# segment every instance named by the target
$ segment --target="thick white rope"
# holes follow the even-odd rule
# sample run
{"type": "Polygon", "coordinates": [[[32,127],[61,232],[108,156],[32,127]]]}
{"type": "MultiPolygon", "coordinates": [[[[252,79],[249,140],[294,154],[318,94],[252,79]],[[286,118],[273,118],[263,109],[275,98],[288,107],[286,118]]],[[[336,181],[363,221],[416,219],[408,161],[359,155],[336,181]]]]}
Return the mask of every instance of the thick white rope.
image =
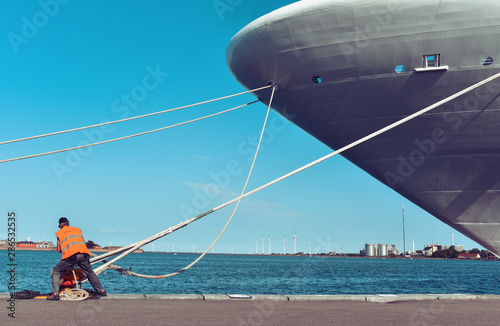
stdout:
{"type": "Polygon", "coordinates": [[[391,124],[356,141],[306,165],[270,182],[243,195],[213,209],[215,211],[233,203],[241,198],[243,198],[270,186],[291,176],[309,168],[325,160],[343,152],[383,133],[409,121],[434,109],[466,93],[491,81],[500,77],[500,73],[495,75],[469,87],[446,98],[417,112],[410,115],[391,124]]]}
{"type": "MultiPolygon", "coordinates": [[[[163,275],[149,275],[137,273],[129,271],[123,272],[125,274],[145,278],[168,278],[179,274],[189,269],[202,259],[218,241],[227,228],[238,208],[240,201],[238,201],[230,217],[217,237],[209,247],[194,261],[185,267],[175,272],[163,275]]],[[[245,183],[241,193],[243,196],[251,176],[256,160],[260,147],[265,130],[275,91],[275,87],[273,87],[264,122],[255,154],[245,183]]],[[[138,243],[134,246],[130,248],[119,256],[109,261],[95,269],[96,276],[102,272],[111,264],[129,254],[148,243],[158,239],[157,237],[146,243],[138,243]]],[[[91,260],[93,264],[97,261],[91,260]]],[[[97,258],[100,258],[104,255],[102,255],[97,258]]]]}
{"type": "Polygon", "coordinates": [[[86,291],[82,289],[68,289],[66,290],[60,294],[60,300],[75,301],[81,301],[85,300],[89,297],[89,293],[86,291]]]}
{"type": "MultiPolygon", "coordinates": [[[[452,95],[438,102],[393,123],[388,126],[366,136],[327,155],[291,172],[249,192],[244,194],[199,215],[156,234],[142,241],[137,242],[99,256],[90,260],[93,264],[120,253],[126,251],[132,252],[138,248],[177,230],[197,220],[218,210],[255,193],[268,187],[291,176],[309,168],[323,161],[347,150],[359,144],[377,136],[411,120],[440,106],[464,94],[500,77],[500,72],[486,79],[452,95]]],[[[119,260],[115,258],[112,262],[119,260]]]]}
{"type": "Polygon", "coordinates": [[[56,135],[77,131],[87,129],[128,121],[134,120],[142,118],[156,115],[174,111],[192,107],[209,103],[238,96],[271,87],[271,85],[266,86],[262,87],[256,89],[238,93],[218,98],[184,106],[179,107],[151,113],[133,117],[112,121],[97,124],[56,132],[27,137],[13,140],[5,141],[0,142],[0,145],[8,144],[23,141],[46,137],[56,135]]]}
{"type": "Polygon", "coordinates": [[[118,141],[148,134],[191,123],[194,122],[212,117],[232,111],[249,105],[260,101],[257,100],[252,102],[219,112],[202,117],[176,124],[164,127],[135,134],[126,136],[103,141],[69,148],[36,154],[20,157],[10,159],[0,160],[0,163],[4,163],[38,157],[79,149],[118,141]]]}
{"type": "MultiPolygon", "coordinates": [[[[127,273],[133,276],[145,278],[151,278],[155,279],[172,277],[181,273],[187,270],[193,266],[203,258],[209,251],[218,241],[225,231],[233,218],[236,212],[241,201],[241,199],[237,201],[230,217],[221,231],[217,237],[209,247],[195,260],[191,263],[185,267],[175,272],[163,275],[149,275],[141,274],[133,272],[127,273]]],[[[246,181],[242,190],[241,195],[244,194],[251,176],[256,160],[260,147],[263,137],[268,118],[274,95],[275,87],[273,87],[263,126],[261,132],[259,140],[249,172],[246,181]]]]}

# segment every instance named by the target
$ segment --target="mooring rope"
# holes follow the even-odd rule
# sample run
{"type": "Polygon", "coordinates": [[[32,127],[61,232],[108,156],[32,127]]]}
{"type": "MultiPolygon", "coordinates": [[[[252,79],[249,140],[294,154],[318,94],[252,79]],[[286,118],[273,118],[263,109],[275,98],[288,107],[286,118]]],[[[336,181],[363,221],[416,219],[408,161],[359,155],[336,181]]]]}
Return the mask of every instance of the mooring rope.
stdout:
{"type": "MultiPolygon", "coordinates": [[[[301,167],[253,190],[243,194],[227,202],[201,214],[188,220],[178,224],[154,235],[146,239],[104,254],[92,259],[91,262],[96,263],[105,259],[108,257],[123,253],[123,254],[109,262],[109,264],[145,245],[179,229],[184,227],[189,224],[220,209],[251,195],[272,185],[328,159],[349,149],[407,122],[436,108],[464,94],[500,77],[500,72],[458,92],[425,108],[395,122],[366,136],[343,147],[312,162],[301,167]]],[[[105,265],[97,267],[97,270],[105,265]]],[[[101,272],[106,268],[104,267],[101,272]]]]}
{"type": "MultiPolygon", "coordinates": [[[[236,212],[241,201],[241,199],[237,201],[230,217],[221,231],[217,237],[209,247],[195,260],[191,263],[185,267],[175,272],[163,275],[149,275],[137,273],[129,271],[125,273],[132,276],[144,278],[150,278],[154,279],[165,278],[171,277],[179,274],[187,270],[193,266],[203,258],[209,251],[218,241],[225,231],[233,218],[236,212]]],[[[244,194],[253,171],[256,160],[260,147],[263,137],[274,95],[275,87],[273,87],[264,122],[256,149],[250,169],[248,174],[243,188],[241,194],[242,195],[244,194]]]]}
{"type": "MultiPolygon", "coordinates": [[[[125,274],[143,278],[168,278],[179,274],[189,269],[202,259],[208,252],[218,241],[227,228],[234,216],[241,200],[241,198],[237,203],[224,227],[212,244],[194,261],[185,267],[175,272],[163,275],[149,275],[137,273],[129,271],[123,271],[122,274],[125,274]]],[[[244,194],[252,173],[260,147],[265,130],[275,91],[275,87],[273,86],[266,114],[257,146],[250,169],[241,193],[242,196],[244,194]]],[[[146,243],[138,243],[124,252],[119,256],[102,265],[95,269],[96,276],[102,272],[110,265],[114,262],[122,258],[148,243],[157,239],[153,239],[146,243]]],[[[93,264],[95,260],[91,260],[93,264]]]]}
{"type": "Polygon", "coordinates": [[[134,120],[161,114],[183,109],[201,105],[226,99],[242,95],[271,87],[271,84],[266,86],[262,87],[251,90],[230,95],[210,100],[200,102],[188,105],[170,109],[155,112],[137,116],[97,124],[81,127],[55,132],[49,133],[33,136],[23,138],[0,142],[0,145],[8,144],[18,142],[24,141],[56,135],[77,131],[98,127],[134,120]]]}
{"type": "Polygon", "coordinates": [[[10,159],[0,160],[0,163],[4,163],[9,162],[27,159],[60,153],[99,145],[118,141],[148,134],[153,133],[187,124],[205,119],[229,112],[255,103],[260,101],[256,100],[239,106],[202,117],[179,123],[172,125],[151,130],[131,135],[125,136],[103,141],[69,148],[31,155],[20,157],[10,159]]]}

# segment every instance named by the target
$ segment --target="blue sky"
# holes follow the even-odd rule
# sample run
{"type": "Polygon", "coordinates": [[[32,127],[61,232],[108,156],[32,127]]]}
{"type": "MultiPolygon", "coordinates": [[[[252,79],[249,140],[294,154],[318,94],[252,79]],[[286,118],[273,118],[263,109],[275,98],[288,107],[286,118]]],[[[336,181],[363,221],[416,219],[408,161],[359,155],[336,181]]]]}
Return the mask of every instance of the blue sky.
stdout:
{"type": "MultiPolygon", "coordinates": [[[[0,141],[19,138],[135,116],[245,91],[233,78],[226,66],[225,51],[230,38],[249,22],[292,1],[229,0],[163,1],[89,1],[49,0],[22,2],[9,0],[0,3],[1,52],[0,105],[1,118],[0,141]]],[[[250,166],[251,154],[265,117],[266,107],[259,103],[224,115],[153,134],[91,148],[20,161],[0,164],[1,219],[0,238],[6,238],[7,212],[17,211],[17,240],[55,240],[58,217],[67,216],[72,225],[82,228],[85,238],[103,245],[124,245],[140,240],[236,197],[241,191],[250,166]]],[[[297,234],[296,251],[314,251],[358,252],[367,243],[389,243],[403,249],[401,207],[405,206],[406,248],[410,249],[413,240],[417,250],[430,243],[451,244],[453,232],[455,241],[469,249],[480,246],[425,212],[341,157],[335,157],[243,200],[230,226],[214,248],[214,252],[254,253],[257,239],[260,253],[264,237],[266,254],[272,237],[272,252],[283,252],[283,235],[287,236],[288,252],[293,253],[293,235],[297,234]]],[[[106,140],[189,120],[253,101],[253,95],[244,96],[181,111],[91,130],[0,146],[0,160],[75,146],[97,140],[106,140]]],[[[327,147],[271,111],[267,132],[248,187],[253,189],[331,152],[327,147]]],[[[232,211],[230,206],[156,242],[154,251],[192,251],[204,251],[219,233],[232,211]]]]}

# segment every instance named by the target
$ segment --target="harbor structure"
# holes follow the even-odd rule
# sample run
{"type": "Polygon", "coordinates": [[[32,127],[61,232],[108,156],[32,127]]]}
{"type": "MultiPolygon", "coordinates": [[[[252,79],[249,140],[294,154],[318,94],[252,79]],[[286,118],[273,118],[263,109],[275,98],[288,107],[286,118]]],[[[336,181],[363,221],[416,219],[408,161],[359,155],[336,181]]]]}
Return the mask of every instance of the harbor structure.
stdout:
{"type": "Polygon", "coordinates": [[[371,257],[385,257],[391,255],[399,255],[399,251],[395,245],[394,244],[390,245],[386,244],[380,244],[366,243],[365,245],[365,249],[360,251],[360,255],[371,257]]]}

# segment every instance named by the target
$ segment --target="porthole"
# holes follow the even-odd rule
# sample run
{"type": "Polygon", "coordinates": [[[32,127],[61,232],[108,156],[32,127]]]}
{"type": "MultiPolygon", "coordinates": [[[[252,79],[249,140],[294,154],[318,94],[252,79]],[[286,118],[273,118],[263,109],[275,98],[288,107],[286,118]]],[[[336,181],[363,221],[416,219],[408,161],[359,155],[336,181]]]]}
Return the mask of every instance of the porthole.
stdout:
{"type": "Polygon", "coordinates": [[[494,61],[492,57],[486,57],[481,60],[481,64],[484,66],[487,66],[493,64],[494,61]]]}
{"type": "Polygon", "coordinates": [[[396,65],[395,72],[399,74],[402,73],[403,73],[407,71],[407,67],[404,65],[398,65],[397,67],[396,65]]]}
{"type": "Polygon", "coordinates": [[[322,82],[322,78],[319,76],[316,76],[312,77],[312,79],[313,83],[317,83],[318,84],[322,82]]]}

